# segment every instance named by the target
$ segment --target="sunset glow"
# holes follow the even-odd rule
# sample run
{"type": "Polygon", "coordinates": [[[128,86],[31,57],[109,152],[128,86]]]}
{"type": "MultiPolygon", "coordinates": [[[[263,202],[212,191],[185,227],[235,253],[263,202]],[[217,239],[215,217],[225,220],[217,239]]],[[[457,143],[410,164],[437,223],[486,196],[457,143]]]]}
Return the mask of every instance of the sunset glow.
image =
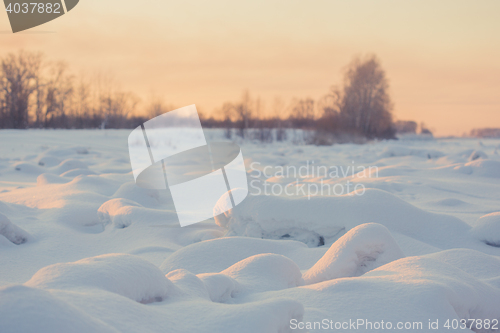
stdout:
{"type": "Polygon", "coordinates": [[[500,1],[467,2],[445,1],[262,1],[241,2],[225,1],[154,1],[82,0],[77,9],[62,18],[25,32],[11,34],[6,12],[0,13],[0,55],[24,49],[46,53],[48,59],[66,60],[74,73],[108,73],[125,91],[133,91],[145,101],[152,95],[161,96],[165,102],[180,106],[195,104],[208,115],[225,102],[238,100],[243,90],[248,89],[253,96],[262,98],[269,113],[277,95],[287,102],[294,98],[319,98],[328,92],[330,86],[342,83],[342,70],[354,56],[373,53],[379,57],[389,79],[396,118],[424,122],[439,135],[460,135],[477,127],[500,127],[500,19],[500,1]]]}

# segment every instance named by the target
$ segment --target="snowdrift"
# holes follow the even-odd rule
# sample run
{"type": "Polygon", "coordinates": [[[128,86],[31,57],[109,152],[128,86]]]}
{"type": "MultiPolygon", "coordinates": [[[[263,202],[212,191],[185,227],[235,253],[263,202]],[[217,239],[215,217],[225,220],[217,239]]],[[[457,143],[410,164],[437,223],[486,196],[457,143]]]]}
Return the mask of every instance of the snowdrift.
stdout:
{"type": "MultiPolygon", "coordinates": [[[[271,333],[296,332],[290,322],[348,321],[357,317],[373,322],[421,322],[425,332],[429,321],[439,320],[441,329],[447,320],[470,319],[500,319],[500,222],[498,214],[500,195],[498,140],[409,140],[394,142],[376,142],[363,145],[297,146],[287,142],[263,145],[241,142],[250,178],[268,184],[300,186],[304,184],[361,184],[367,190],[341,195],[300,197],[252,195],[230,212],[185,228],[180,228],[170,192],[141,189],[134,184],[127,147],[128,131],[61,131],[1,131],[2,139],[10,144],[0,147],[0,332],[131,332],[271,333]],[[364,177],[347,172],[338,178],[324,178],[315,173],[297,178],[263,174],[264,168],[311,166],[377,166],[364,177]],[[257,161],[259,168],[250,167],[257,161]]],[[[223,138],[223,131],[209,130],[206,135],[213,140],[223,138]]],[[[364,326],[360,331],[374,332],[364,326]]]]}

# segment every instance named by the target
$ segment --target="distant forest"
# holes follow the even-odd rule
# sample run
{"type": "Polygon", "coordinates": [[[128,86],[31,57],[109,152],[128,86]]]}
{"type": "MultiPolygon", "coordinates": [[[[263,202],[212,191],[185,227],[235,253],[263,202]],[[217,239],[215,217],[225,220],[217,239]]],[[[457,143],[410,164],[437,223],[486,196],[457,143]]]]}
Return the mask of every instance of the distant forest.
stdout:
{"type": "Polygon", "coordinates": [[[478,129],[474,129],[470,132],[470,136],[472,137],[483,138],[500,138],[500,128],[482,128],[478,129]]]}
{"type": "MultiPolygon", "coordinates": [[[[287,129],[303,129],[314,133],[310,140],[313,144],[327,144],[375,139],[394,139],[397,132],[416,133],[418,125],[412,121],[394,121],[392,112],[393,106],[389,94],[389,87],[385,72],[376,56],[372,55],[362,58],[355,58],[346,68],[342,86],[333,86],[326,95],[316,101],[310,98],[295,99],[287,103],[279,99],[275,100],[270,110],[265,110],[259,98],[253,98],[248,91],[243,93],[240,101],[225,103],[207,116],[201,114],[203,127],[214,128],[224,128],[228,137],[235,135],[264,141],[283,140],[287,129]]],[[[21,51],[16,54],[9,54],[0,59],[0,128],[22,129],[33,128],[93,129],[100,128],[135,128],[148,119],[177,108],[158,99],[144,104],[133,92],[127,92],[117,89],[110,80],[98,75],[92,78],[72,74],[65,62],[48,61],[42,53],[21,51]]],[[[423,133],[431,133],[422,124],[419,129],[423,133]]]]}

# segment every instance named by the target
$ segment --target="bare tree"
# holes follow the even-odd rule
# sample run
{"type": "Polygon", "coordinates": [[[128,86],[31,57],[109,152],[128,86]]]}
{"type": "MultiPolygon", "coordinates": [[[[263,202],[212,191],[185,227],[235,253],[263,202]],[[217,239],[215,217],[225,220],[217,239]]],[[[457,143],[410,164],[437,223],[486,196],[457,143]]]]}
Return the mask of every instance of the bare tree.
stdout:
{"type": "Polygon", "coordinates": [[[292,122],[294,126],[300,128],[309,127],[313,122],[315,118],[315,103],[313,99],[309,98],[305,99],[301,99],[297,101],[291,102],[293,103],[291,117],[292,122]]]}
{"type": "MultiPolygon", "coordinates": [[[[45,97],[45,112],[44,117],[45,127],[61,127],[65,128],[69,126],[68,114],[72,106],[71,99],[74,91],[73,82],[74,76],[67,74],[67,65],[61,61],[59,63],[51,64],[49,70],[49,77],[46,84],[42,85],[46,88],[42,90],[45,97]]],[[[37,107],[38,112],[39,107],[37,107]]]]}
{"type": "Polygon", "coordinates": [[[384,70],[381,67],[379,60],[373,55],[364,59],[359,58],[355,58],[348,67],[345,75],[344,86],[340,103],[340,113],[343,123],[347,128],[352,129],[369,138],[391,138],[395,135],[392,126],[392,104],[388,92],[389,87],[384,70]]]}
{"type": "Polygon", "coordinates": [[[416,134],[417,129],[418,125],[415,121],[408,121],[398,120],[400,121],[396,121],[394,125],[397,133],[414,134],[416,134]]]}
{"type": "Polygon", "coordinates": [[[133,115],[140,100],[132,93],[118,92],[114,92],[108,95],[108,94],[101,97],[101,112],[105,115],[105,119],[103,123],[102,128],[122,128],[126,126],[126,122],[127,118],[133,115]]]}
{"type": "Polygon", "coordinates": [[[20,129],[29,127],[29,116],[30,100],[37,88],[37,81],[42,63],[42,55],[39,53],[32,53],[21,51],[16,55],[11,53],[1,61],[0,76],[0,95],[3,119],[4,123],[2,127],[7,127],[20,129]]]}
{"type": "Polygon", "coordinates": [[[243,138],[245,138],[247,131],[250,126],[250,122],[252,118],[252,113],[253,102],[247,89],[243,94],[242,99],[240,103],[236,104],[234,109],[237,117],[237,121],[239,122],[239,135],[243,138]]]}
{"type": "Polygon", "coordinates": [[[254,106],[252,115],[253,119],[252,120],[254,129],[252,132],[252,138],[256,139],[264,143],[271,143],[274,139],[273,134],[273,130],[274,122],[265,111],[265,104],[261,100],[259,96],[253,103],[254,106]]]}
{"type": "Polygon", "coordinates": [[[90,98],[91,94],[91,88],[88,82],[87,83],[82,76],[75,90],[74,103],[73,108],[74,122],[74,126],[79,129],[84,128],[90,125],[89,121],[93,115],[90,98]]]}
{"type": "Polygon", "coordinates": [[[233,131],[234,104],[227,102],[225,103],[224,103],[220,112],[223,116],[223,125],[225,129],[224,134],[224,136],[228,139],[232,139],[233,131]]]}
{"type": "Polygon", "coordinates": [[[149,117],[153,118],[160,115],[165,113],[176,109],[176,107],[172,104],[166,104],[162,98],[157,96],[153,95],[150,100],[149,104],[147,105],[145,109],[146,113],[149,117]]]}
{"type": "Polygon", "coordinates": [[[276,130],[276,140],[279,141],[284,141],[287,139],[287,135],[285,121],[285,104],[283,100],[279,97],[275,97],[273,105],[273,110],[275,122],[274,126],[276,130]]]}

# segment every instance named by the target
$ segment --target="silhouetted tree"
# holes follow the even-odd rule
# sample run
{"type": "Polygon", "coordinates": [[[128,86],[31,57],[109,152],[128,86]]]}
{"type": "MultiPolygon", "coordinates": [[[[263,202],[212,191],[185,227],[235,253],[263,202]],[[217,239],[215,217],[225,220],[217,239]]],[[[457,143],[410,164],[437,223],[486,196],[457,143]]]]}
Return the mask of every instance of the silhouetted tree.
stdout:
{"type": "Polygon", "coordinates": [[[72,101],[71,99],[74,91],[73,84],[73,76],[67,74],[67,64],[59,62],[50,66],[49,73],[50,73],[45,83],[37,88],[37,94],[42,98],[38,98],[38,100],[42,100],[44,105],[37,105],[37,123],[40,121],[38,112],[44,109],[43,115],[44,127],[53,127],[66,128],[70,127],[68,116],[72,111],[72,101]]]}
{"type": "MultiPolygon", "coordinates": [[[[225,128],[225,137],[232,138],[234,132],[241,137],[266,142],[286,140],[288,132],[294,142],[309,142],[319,144],[331,144],[337,142],[361,142],[367,138],[392,138],[396,130],[392,120],[392,106],[388,93],[388,83],[384,71],[375,55],[364,59],[355,58],[346,70],[343,88],[331,88],[330,93],[317,101],[310,98],[292,100],[288,106],[280,99],[275,100],[270,114],[265,112],[264,103],[258,98],[254,99],[245,90],[239,102],[226,103],[213,114],[208,116],[200,115],[203,126],[225,128]]],[[[111,76],[99,74],[94,75],[88,80],[82,75],[74,76],[63,62],[46,62],[41,54],[21,51],[17,54],[10,54],[0,60],[0,128],[134,128],[147,120],[174,109],[174,106],[165,104],[161,98],[155,98],[139,109],[140,101],[135,94],[117,89],[111,76]]],[[[179,117],[177,125],[185,123],[186,119],[179,117]]],[[[413,122],[403,124],[413,130],[413,122]]],[[[422,132],[428,132],[422,125],[422,132]]]]}
{"type": "Polygon", "coordinates": [[[10,54],[1,60],[0,77],[0,113],[2,117],[2,127],[14,128],[18,129],[27,128],[29,124],[29,116],[30,100],[37,88],[37,82],[42,62],[42,56],[38,53],[32,53],[21,51],[17,55],[10,54]]]}
{"type": "Polygon", "coordinates": [[[417,128],[418,126],[416,122],[414,121],[404,121],[398,120],[400,121],[396,121],[394,125],[397,133],[403,133],[416,134],[417,128]]]}
{"type": "Polygon", "coordinates": [[[293,102],[292,111],[290,116],[293,126],[299,128],[304,128],[311,127],[314,121],[315,117],[315,104],[314,99],[308,98],[306,99],[302,99],[293,102]]]}
{"type": "Polygon", "coordinates": [[[431,130],[427,128],[426,124],[423,122],[421,122],[420,125],[420,134],[428,135],[433,136],[433,134],[431,130]]]}
{"type": "Polygon", "coordinates": [[[381,67],[379,60],[375,56],[371,56],[363,60],[359,58],[355,58],[348,67],[345,74],[344,85],[339,102],[341,119],[344,126],[349,129],[352,129],[369,138],[394,138],[394,131],[392,119],[392,105],[388,91],[389,87],[384,70],[381,67]]]}

